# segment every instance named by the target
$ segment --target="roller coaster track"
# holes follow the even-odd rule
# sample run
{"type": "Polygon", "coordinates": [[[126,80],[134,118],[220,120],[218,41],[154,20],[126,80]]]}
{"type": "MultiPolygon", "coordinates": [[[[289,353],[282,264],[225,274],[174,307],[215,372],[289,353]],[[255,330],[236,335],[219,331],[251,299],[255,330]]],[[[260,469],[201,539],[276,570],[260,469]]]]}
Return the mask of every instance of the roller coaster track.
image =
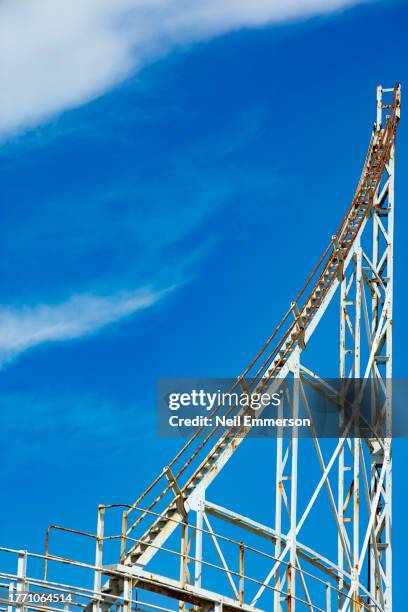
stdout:
{"type": "MultiPolygon", "coordinates": [[[[0,571],[0,601],[6,602],[5,612],[29,611],[60,612],[61,607],[44,604],[14,605],[9,598],[2,598],[2,590],[25,596],[30,588],[74,594],[78,602],[63,608],[67,611],[77,607],[80,611],[105,612],[114,608],[123,612],[146,610],[172,611],[153,601],[142,601],[134,593],[135,588],[176,600],[181,612],[189,605],[198,610],[257,612],[273,607],[274,612],[305,610],[312,612],[392,612],[391,488],[392,484],[391,439],[368,431],[359,438],[348,431],[325,449],[314,432],[312,440],[316,453],[319,476],[315,485],[298,480],[299,454],[297,436],[276,439],[276,478],[274,528],[208,501],[207,490],[251,431],[251,427],[238,425],[226,429],[200,427],[156,478],[132,504],[99,505],[96,534],[58,526],[48,527],[44,556],[0,547],[0,558],[4,554],[17,558],[17,571],[0,571]],[[328,495],[327,513],[333,514],[338,559],[334,560],[316,546],[306,545],[299,535],[324,488],[328,495]],[[50,553],[50,535],[56,530],[95,541],[95,559],[89,564],[50,553]],[[49,580],[49,565],[70,566],[91,573],[92,587],[49,580]],[[216,532],[209,521],[214,519],[273,545],[273,550],[257,547],[252,540],[245,541],[216,532]],[[219,582],[203,588],[203,571],[218,571],[228,582],[228,596],[219,582]],[[105,512],[121,511],[121,527],[111,535],[106,533],[105,512]],[[45,563],[42,578],[28,574],[27,561],[45,563]],[[299,516],[297,494],[300,483],[310,498],[299,516]],[[106,547],[116,543],[120,549],[115,552],[114,564],[106,562],[106,547]],[[204,538],[214,546],[220,562],[206,556],[204,538]],[[151,562],[167,555],[160,574],[152,572],[151,562]],[[270,567],[263,578],[260,561],[269,561],[270,567]],[[171,548],[178,531],[181,535],[178,551],[171,548]],[[248,555],[259,559],[252,569],[248,569],[248,555]],[[170,572],[175,558],[178,572],[176,579],[170,572]],[[222,549],[227,546],[234,550],[231,560],[222,549]],[[195,512],[196,526],[189,519],[195,512]],[[273,599],[261,608],[267,596],[273,599]],[[188,568],[194,563],[194,576],[188,568]]],[[[298,382],[298,396],[306,402],[302,383],[306,378],[323,387],[327,383],[303,364],[304,351],[316,329],[338,290],[340,294],[340,378],[366,379],[385,388],[392,375],[393,228],[394,216],[394,162],[396,133],[400,117],[400,85],[390,89],[377,88],[377,115],[360,179],[354,197],[338,229],[292,304],[259,352],[230,388],[230,392],[258,393],[277,390],[288,377],[298,382]],[[363,351],[362,320],[365,324],[366,345],[363,351]]],[[[218,405],[211,414],[229,416],[252,414],[252,407],[218,405]]],[[[388,419],[391,408],[387,403],[385,410],[388,419]]]]}
{"type": "MultiPolygon", "coordinates": [[[[310,275],[283,318],[256,356],[237,380],[230,391],[237,389],[261,391],[274,381],[285,378],[293,367],[294,355],[305,347],[343,279],[354,254],[354,248],[359,241],[368,219],[373,213],[374,208],[381,209],[388,187],[386,182],[381,193],[382,181],[392,155],[400,112],[400,89],[398,84],[394,89],[391,103],[386,106],[381,103],[377,122],[373,129],[363,170],[353,199],[339,227],[310,275]],[[384,125],[381,125],[382,110],[388,110],[384,125]]],[[[197,497],[202,495],[246,437],[248,429],[234,427],[221,435],[215,426],[210,432],[197,431],[173,459],[166,468],[124,513],[123,541],[121,561],[124,565],[144,567],[148,563],[177,527],[181,502],[186,511],[195,506],[197,497]],[[141,537],[127,550],[126,543],[138,525],[149,523],[141,537]],[[155,490],[157,494],[145,510],[132,522],[128,521],[144,501],[155,490]],[[176,496],[163,509],[160,505],[170,491],[176,496]],[[154,511],[158,516],[152,520],[154,511]]],[[[110,580],[103,588],[105,594],[118,593],[118,581],[110,580]]]]}

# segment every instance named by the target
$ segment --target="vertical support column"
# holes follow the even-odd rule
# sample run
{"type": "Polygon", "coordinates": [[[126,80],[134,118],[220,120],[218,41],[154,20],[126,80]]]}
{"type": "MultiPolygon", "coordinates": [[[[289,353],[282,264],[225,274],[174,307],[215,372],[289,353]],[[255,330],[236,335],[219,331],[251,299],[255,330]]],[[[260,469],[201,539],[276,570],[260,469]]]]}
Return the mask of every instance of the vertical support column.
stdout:
{"type": "MultiPolygon", "coordinates": [[[[353,452],[353,575],[355,585],[353,601],[354,605],[354,612],[359,612],[359,591],[358,586],[360,575],[359,559],[360,553],[360,446],[361,444],[359,426],[360,417],[357,405],[354,409],[355,414],[354,429],[353,452]]],[[[355,250],[355,297],[354,320],[354,362],[353,371],[355,380],[360,378],[361,346],[361,301],[362,279],[362,250],[359,245],[355,250]]]]}
{"type": "Polygon", "coordinates": [[[241,606],[244,602],[245,590],[245,558],[244,556],[245,552],[244,543],[240,541],[239,554],[239,575],[240,573],[239,582],[239,599],[241,606]]]}
{"type": "MultiPolygon", "coordinates": [[[[345,273],[340,288],[340,353],[339,376],[342,380],[346,375],[346,319],[347,309],[347,276],[345,273]]],[[[340,451],[338,463],[338,480],[337,503],[337,511],[341,528],[343,528],[344,522],[344,493],[345,455],[345,448],[343,444],[340,451]]],[[[344,554],[342,541],[339,533],[338,538],[338,589],[340,593],[344,585],[343,575],[344,565],[344,554]]],[[[339,419],[339,427],[341,432],[344,426],[344,414],[340,410],[339,419]]],[[[339,609],[342,604],[341,597],[339,592],[339,609]]]]}
{"type": "Polygon", "coordinates": [[[202,571],[202,555],[203,523],[203,515],[205,510],[204,501],[204,493],[203,497],[198,501],[196,513],[196,523],[195,546],[195,553],[194,576],[194,583],[196,587],[201,587],[202,571]]]}
{"type": "MultiPolygon", "coordinates": [[[[19,553],[17,565],[17,580],[16,591],[17,603],[19,600],[19,595],[22,596],[27,590],[27,582],[26,578],[27,574],[27,551],[20,551],[19,553]]],[[[19,612],[25,612],[26,608],[23,602],[19,608],[19,612]]],[[[24,601],[24,598],[20,598],[22,602],[24,601]]]]}
{"type": "MultiPolygon", "coordinates": [[[[181,552],[180,561],[180,583],[181,589],[185,587],[187,581],[188,561],[188,520],[187,513],[180,516],[181,526],[181,543],[180,554],[181,552]]],[[[179,611],[181,612],[185,610],[185,602],[180,600],[179,603],[179,611]]]]}
{"type": "Polygon", "coordinates": [[[101,579],[102,575],[103,551],[104,525],[105,513],[105,509],[103,505],[98,506],[97,526],[95,560],[94,585],[94,591],[95,597],[93,603],[93,612],[99,612],[100,608],[101,579]]]}
{"type": "MultiPolygon", "coordinates": [[[[387,246],[387,292],[389,295],[389,306],[387,311],[386,352],[386,387],[387,391],[386,410],[386,419],[387,437],[392,428],[392,348],[393,291],[393,246],[394,224],[394,181],[395,159],[395,145],[392,145],[388,167],[389,180],[388,178],[388,232],[389,242],[387,246]]],[[[391,531],[392,527],[392,443],[391,438],[386,437],[384,441],[385,447],[385,461],[387,461],[385,488],[385,589],[384,597],[385,612],[391,612],[392,608],[392,583],[391,579],[392,571],[392,535],[391,531]]]]}
{"type": "Polygon", "coordinates": [[[347,289],[347,280],[345,274],[340,287],[340,354],[339,375],[340,379],[345,377],[346,361],[346,311],[347,289]]]}
{"type": "MultiPolygon", "coordinates": [[[[359,242],[354,248],[353,257],[344,276],[340,286],[340,335],[339,378],[344,379],[352,378],[357,379],[361,377],[361,320],[363,280],[362,269],[363,253],[359,242]]],[[[351,553],[353,565],[352,569],[354,586],[358,585],[360,572],[359,563],[360,541],[360,460],[361,444],[359,426],[359,416],[355,415],[356,420],[352,426],[348,443],[343,445],[339,454],[338,465],[338,472],[337,511],[341,530],[345,524],[345,510],[352,495],[353,502],[352,513],[352,529],[348,530],[352,548],[351,553]],[[350,447],[350,458],[352,467],[346,466],[346,452],[350,447]],[[345,478],[348,471],[352,476],[352,480],[345,478]]],[[[343,575],[345,558],[342,539],[339,533],[338,538],[338,602],[339,610],[346,603],[342,594],[344,583],[343,575]]],[[[339,427],[341,432],[346,424],[344,410],[339,412],[339,427]]],[[[358,588],[354,592],[354,610],[358,610],[358,588]]],[[[341,399],[340,406],[344,405],[341,399]]]]}
{"type": "Polygon", "coordinates": [[[7,606],[7,612],[13,612],[13,600],[15,588],[15,584],[12,582],[9,583],[8,592],[8,598],[9,602],[7,606]]]}
{"type": "Polygon", "coordinates": [[[123,612],[131,612],[132,606],[132,579],[131,579],[127,576],[124,577],[123,592],[123,612]]]}
{"type": "MultiPolygon", "coordinates": [[[[295,600],[296,590],[296,571],[297,563],[296,550],[297,538],[296,534],[297,526],[297,498],[298,476],[298,431],[297,427],[293,427],[292,432],[292,450],[291,473],[290,521],[290,560],[288,568],[288,612],[295,612],[296,598],[295,600]]],[[[299,417],[299,396],[300,390],[299,386],[300,370],[300,352],[298,347],[297,349],[296,362],[293,371],[294,378],[293,381],[293,411],[292,415],[295,420],[299,417]]]]}
{"type": "Polygon", "coordinates": [[[127,534],[128,515],[128,511],[126,510],[125,510],[122,515],[122,525],[121,530],[122,528],[121,539],[120,561],[122,563],[123,563],[125,559],[126,554],[127,534]]]}
{"type": "Polygon", "coordinates": [[[376,122],[377,130],[381,129],[382,121],[382,86],[380,85],[378,86],[377,87],[377,109],[376,122]]]}
{"type": "MultiPolygon", "coordinates": [[[[352,575],[355,585],[353,599],[354,606],[353,607],[354,612],[360,612],[359,597],[359,591],[358,587],[360,572],[359,562],[360,550],[360,543],[359,539],[360,529],[360,438],[356,436],[353,442],[353,518],[353,570],[352,575]]],[[[358,424],[355,424],[355,429],[358,429],[358,424]]]]}
{"type": "MultiPolygon", "coordinates": [[[[283,440],[282,436],[283,430],[280,426],[277,431],[276,454],[276,474],[275,497],[275,531],[277,535],[275,545],[275,557],[278,559],[281,553],[282,543],[280,536],[282,532],[282,505],[283,497],[282,493],[283,485],[283,440]]],[[[281,599],[280,587],[281,575],[281,568],[279,564],[276,571],[274,581],[274,612],[281,612],[281,607],[280,601],[281,599]]],[[[283,397],[282,400],[279,404],[278,409],[278,419],[283,419],[283,397]]]]}
{"type": "Polygon", "coordinates": [[[355,291],[355,308],[354,331],[354,378],[360,378],[361,348],[361,302],[362,280],[362,250],[360,245],[355,250],[356,262],[355,264],[356,268],[355,291]]]}
{"type": "MultiPolygon", "coordinates": [[[[377,270],[379,258],[379,229],[378,216],[374,208],[372,222],[372,263],[375,270],[377,270]]],[[[378,294],[374,291],[371,298],[371,334],[373,338],[377,328],[379,312],[378,313],[379,303],[378,294]]],[[[374,378],[376,374],[374,365],[374,361],[371,370],[371,376],[374,378]]],[[[376,279],[372,280],[376,283],[376,279]]]]}
{"type": "MultiPolygon", "coordinates": [[[[378,538],[374,529],[370,539],[368,555],[369,571],[369,587],[370,593],[374,601],[378,600],[379,591],[382,579],[378,574],[377,569],[379,562],[377,548],[377,542],[378,538]]],[[[378,270],[379,258],[379,220],[377,211],[379,191],[378,189],[374,199],[374,204],[372,214],[372,234],[371,259],[374,270],[378,270]]],[[[371,296],[371,316],[370,325],[371,337],[374,337],[377,329],[379,318],[379,299],[377,291],[372,291],[371,296]]],[[[374,358],[370,373],[371,379],[371,397],[372,411],[371,416],[374,421],[375,416],[377,384],[377,378],[376,363],[374,358]]],[[[378,458],[374,452],[370,452],[370,480],[371,498],[375,495],[375,491],[377,472],[377,464],[378,458]]],[[[381,135],[382,107],[382,89],[379,85],[377,89],[377,127],[378,135],[381,135]]],[[[377,280],[372,273],[372,282],[374,287],[377,287],[377,280]]]]}
{"type": "Polygon", "coordinates": [[[330,583],[327,583],[326,586],[326,612],[331,612],[332,608],[331,603],[331,587],[330,583]]]}

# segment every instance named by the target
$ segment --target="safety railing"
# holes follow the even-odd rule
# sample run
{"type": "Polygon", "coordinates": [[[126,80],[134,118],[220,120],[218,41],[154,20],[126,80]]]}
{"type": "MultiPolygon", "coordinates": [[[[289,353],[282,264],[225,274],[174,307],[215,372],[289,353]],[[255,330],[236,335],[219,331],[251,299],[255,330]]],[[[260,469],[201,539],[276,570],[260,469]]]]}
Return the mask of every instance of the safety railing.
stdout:
{"type": "MultiPolygon", "coordinates": [[[[353,576],[333,565],[327,566],[322,556],[318,574],[300,565],[300,560],[315,570],[320,558],[318,552],[309,550],[308,555],[299,541],[296,545],[298,564],[294,566],[286,559],[241,540],[235,539],[215,531],[206,519],[206,526],[198,527],[179,517],[170,519],[181,533],[180,546],[175,548],[170,545],[150,544],[157,552],[155,565],[161,568],[160,578],[179,581],[180,588],[197,587],[223,594],[228,584],[230,598],[238,607],[244,605],[264,609],[266,598],[279,596],[290,608],[291,601],[296,601],[302,609],[329,612],[339,609],[348,599],[354,606],[353,610],[382,612],[381,606],[371,595],[363,584],[359,583],[353,596],[348,595],[353,576]],[[267,580],[259,580],[260,567],[266,562],[271,562],[274,573],[268,572],[267,580]],[[192,543],[200,541],[200,557],[191,551],[192,543]],[[295,577],[298,585],[296,594],[289,588],[295,577]]],[[[113,509],[131,508],[126,504],[99,505],[97,533],[87,533],[54,525],[47,530],[45,555],[33,555],[19,551],[9,551],[26,558],[25,564],[20,562],[17,575],[0,573],[0,579],[7,579],[18,584],[30,585],[52,589],[64,589],[68,586],[51,581],[47,570],[50,563],[69,564],[91,570],[93,588],[69,587],[72,592],[86,594],[86,601],[80,598],[64,609],[69,610],[105,602],[125,607],[126,589],[122,595],[103,592],[103,579],[123,577],[129,570],[128,579],[137,585],[138,575],[132,572],[132,566],[118,565],[119,570],[104,560],[104,548],[108,542],[115,543],[121,551],[124,543],[133,546],[140,543],[140,539],[126,536],[122,533],[105,534],[105,511],[113,509]],[[73,560],[50,553],[50,535],[54,530],[73,535],[92,539],[95,543],[95,558],[92,564],[73,560]],[[28,578],[27,559],[31,556],[44,561],[44,574],[39,578],[28,578]]],[[[163,516],[138,506],[135,511],[149,514],[156,520],[163,516]]],[[[275,534],[276,539],[285,540],[285,534],[275,534]]],[[[46,609],[39,606],[32,609],[46,609]]],[[[47,605],[46,610],[54,611],[47,605]]],[[[117,552],[114,557],[120,558],[117,552]]]]}

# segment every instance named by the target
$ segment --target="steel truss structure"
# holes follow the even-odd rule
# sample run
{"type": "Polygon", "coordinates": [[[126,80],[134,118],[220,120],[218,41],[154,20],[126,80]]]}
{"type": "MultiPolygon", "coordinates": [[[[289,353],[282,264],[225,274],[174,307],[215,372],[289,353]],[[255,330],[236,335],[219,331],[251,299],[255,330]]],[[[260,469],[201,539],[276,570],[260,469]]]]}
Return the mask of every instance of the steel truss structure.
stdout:
{"type": "MultiPolygon", "coordinates": [[[[123,608],[123,612],[139,609],[168,610],[174,600],[181,611],[187,608],[255,612],[259,610],[357,611],[388,612],[392,611],[392,580],[391,509],[392,475],[391,438],[370,433],[356,437],[352,419],[344,424],[346,435],[333,441],[321,440],[315,434],[310,442],[319,472],[315,480],[301,478],[302,456],[296,428],[290,437],[278,436],[275,442],[274,521],[267,525],[207,500],[208,489],[247,437],[248,428],[234,427],[220,435],[217,427],[207,433],[198,430],[168,465],[134,503],[99,506],[96,534],[55,526],[48,528],[44,555],[2,548],[0,554],[11,569],[0,574],[6,612],[14,612],[14,608],[58,610],[57,604],[26,601],[17,605],[6,596],[34,591],[75,594],[75,602],[65,603],[65,610],[79,607],[98,612],[123,608]],[[56,531],[95,542],[95,556],[85,563],[51,553],[49,536],[56,531]],[[330,522],[331,549],[323,553],[323,539],[317,536],[315,509],[330,522]],[[83,581],[61,581],[60,576],[73,569],[83,572],[83,581]],[[301,538],[310,522],[314,527],[313,546],[301,538]],[[108,530],[107,513],[118,518],[119,526],[108,530]],[[37,576],[29,568],[41,564],[45,573],[37,576]],[[12,558],[17,557],[17,569],[12,569],[12,558]]],[[[301,291],[259,353],[234,384],[234,388],[247,390],[277,389],[285,378],[293,377],[293,392],[287,396],[294,418],[302,407],[309,410],[305,384],[326,388],[329,384],[305,365],[306,348],[337,292],[340,296],[340,378],[364,379],[366,385],[388,391],[392,370],[394,178],[395,135],[400,115],[400,85],[390,89],[377,88],[377,115],[359,185],[345,217],[301,291]]],[[[391,418],[391,395],[387,391],[385,403],[378,408],[389,422],[391,418]]],[[[230,414],[250,411],[231,407],[230,414]]]]}

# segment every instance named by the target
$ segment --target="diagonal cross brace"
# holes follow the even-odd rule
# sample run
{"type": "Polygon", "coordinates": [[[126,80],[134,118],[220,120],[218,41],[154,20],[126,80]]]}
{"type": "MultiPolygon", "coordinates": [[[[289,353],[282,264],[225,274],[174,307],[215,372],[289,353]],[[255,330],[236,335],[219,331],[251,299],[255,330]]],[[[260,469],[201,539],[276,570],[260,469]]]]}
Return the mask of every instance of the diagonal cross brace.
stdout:
{"type": "Polygon", "coordinates": [[[167,478],[175,496],[175,501],[177,509],[181,517],[183,522],[187,522],[187,513],[184,502],[184,497],[182,492],[170,468],[171,467],[166,466],[163,471],[166,477],[167,478]]]}

